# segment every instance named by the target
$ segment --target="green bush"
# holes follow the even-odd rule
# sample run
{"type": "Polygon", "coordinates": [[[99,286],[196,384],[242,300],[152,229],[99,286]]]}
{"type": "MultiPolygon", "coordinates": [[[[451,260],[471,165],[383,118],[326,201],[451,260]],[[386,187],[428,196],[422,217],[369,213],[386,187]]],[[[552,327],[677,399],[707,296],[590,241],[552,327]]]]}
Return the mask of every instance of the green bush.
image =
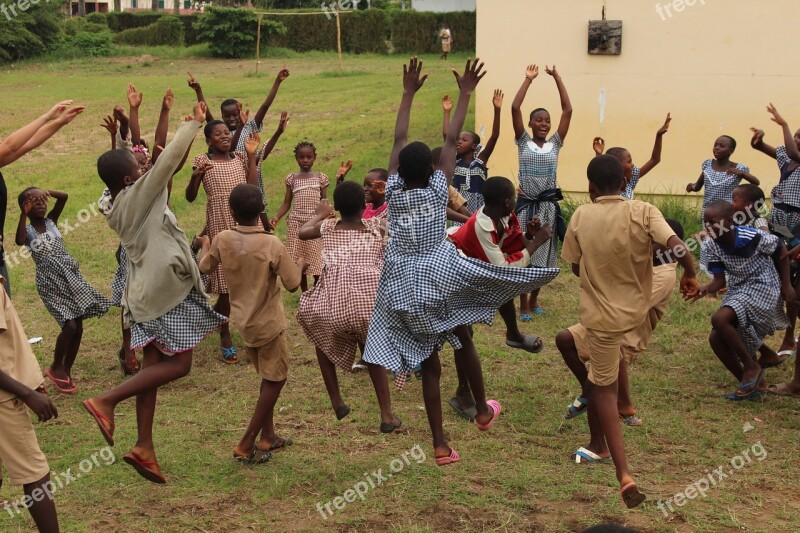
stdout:
{"type": "Polygon", "coordinates": [[[342,46],[344,51],[355,53],[386,53],[386,42],[390,36],[390,18],[384,11],[375,9],[361,11],[341,18],[342,32],[342,46]]]}
{"type": "Polygon", "coordinates": [[[87,22],[90,22],[103,25],[104,27],[108,27],[108,23],[106,13],[96,12],[92,12],[83,17],[87,22]]]}
{"type": "MultiPolygon", "coordinates": [[[[255,51],[255,47],[257,31],[257,17],[252,11],[244,9],[209,7],[194,26],[199,30],[200,41],[209,43],[209,48],[214,56],[228,58],[239,58],[251,56],[255,51]]],[[[286,28],[283,24],[265,18],[262,23],[261,36],[262,44],[266,44],[271,36],[282,34],[286,32],[286,28]]]]}
{"type": "Polygon", "coordinates": [[[107,30],[94,32],[86,31],[79,31],[73,35],[68,37],[64,40],[56,51],[59,57],[66,58],[76,58],[89,56],[94,57],[112,56],[113,48],[113,37],[111,32],[107,30]]]}
{"type": "Polygon", "coordinates": [[[192,14],[182,15],[179,17],[184,27],[184,42],[186,46],[192,46],[202,42],[199,37],[200,31],[196,28],[196,24],[202,14],[197,13],[192,14]]]}
{"type": "Polygon", "coordinates": [[[86,32],[91,33],[109,31],[108,27],[105,23],[101,24],[96,22],[89,21],[88,16],[86,17],[77,17],[66,20],[63,25],[63,30],[66,36],[70,37],[75,35],[79,32],[86,32]]]}
{"type": "Polygon", "coordinates": [[[61,0],[54,0],[50,2],[32,5],[25,11],[17,11],[17,16],[0,16],[0,62],[9,62],[34,57],[54,48],[61,41],[63,34],[61,28],[63,17],[61,10],[65,2],[61,0]]]}
{"type": "Polygon", "coordinates": [[[433,53],[441,51],[441,41],[439,37],[439,30],[442,24],[448,24],[453,35],[454,50],[474,52],[475,48],[476,20],[476,14],[472,12],[435,13],[427,12],[401,11],[393,14],[392,31],[392,41],[395,51],[402,53],[420,54],[425,53],[433,53]]]}
{"type": "Polygon", "coordinates": [[[159,19],[166,14],[162,12],[146,11],[141,11],[137,12],[111,12],[106,15],[108,27],[115,32],[121,32],[129,29],[145,27],[155,23],[159,19]]]}
{"type": "Polygon", "coordinates": [[[113,39],[115,43],[120,44],[140,46],[155,46],[164,45],[178,47],[184,45],[184,26],[178,17],[172,16],[163,16],[154,23],[148,26],[144,27],[128,29],[114,35],[113,39]]]}

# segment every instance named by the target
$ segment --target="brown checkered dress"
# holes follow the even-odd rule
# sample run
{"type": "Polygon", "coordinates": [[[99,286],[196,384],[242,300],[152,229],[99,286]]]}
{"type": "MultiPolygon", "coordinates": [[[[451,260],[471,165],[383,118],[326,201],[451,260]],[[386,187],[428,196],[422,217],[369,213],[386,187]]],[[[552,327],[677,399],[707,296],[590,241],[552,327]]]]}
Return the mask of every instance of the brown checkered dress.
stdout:
{"type": "Polygon", "coordinates": [[[305,177],[292,173],[285,179],[285,184],[292,189],[293,198],[291,211],[287,219],[287,225],[286,248],[296,262],[302,257],[309,264],[306,275],[319,276],[322,272],[323,265],[322,254],[323,243],[321,239],[299,241],[298,236],[300,227],[314,217],[316,208],[321,198],[321,189],[329,184],[329,179],[324,173],[315,173],[305,177]]]}

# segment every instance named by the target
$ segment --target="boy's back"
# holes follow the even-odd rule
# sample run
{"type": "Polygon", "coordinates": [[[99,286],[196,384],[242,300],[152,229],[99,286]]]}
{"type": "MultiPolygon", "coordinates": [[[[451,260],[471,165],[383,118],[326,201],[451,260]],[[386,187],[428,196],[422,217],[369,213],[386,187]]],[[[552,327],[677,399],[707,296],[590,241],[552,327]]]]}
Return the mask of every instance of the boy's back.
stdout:
{"type": "Polygon", "coordinates": [[[285,288],[292,291],[300,285],[301,273],[291,256],[278,238],[265,232],[261,226],[240,226],[222,232],[212,240],[210,252],[202,257],[199,270],[207,273],[213,271],[220,264],[224,270],[230,292],[231,308],[231,317],[236,323],[247,346],[256,347],[265,345],[286,329],[287,325],[278,282],[279,277],[285,288]]]}
{"type": "Polygon", "coordinates": [[[612,332],[625,332],[640,325],[650,306],[653,273],[651,243],[656,242],[664,245],[675,234],[657,208],[648,203],[635,200],[626,200],[619,195],[598,197],[594,203],[580,206],[572,216],[563,245],[562,256],[566,261],[580,265],[580,280],[581,292],[579,312],[581,323],[588,328],[612,332]]]}

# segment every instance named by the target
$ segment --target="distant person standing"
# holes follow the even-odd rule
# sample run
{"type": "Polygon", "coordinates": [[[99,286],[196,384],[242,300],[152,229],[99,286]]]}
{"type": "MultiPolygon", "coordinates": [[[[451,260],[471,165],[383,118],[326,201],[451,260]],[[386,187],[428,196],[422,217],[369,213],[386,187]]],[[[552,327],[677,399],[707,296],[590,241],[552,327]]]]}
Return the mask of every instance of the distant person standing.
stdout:
{"type": "Polygon", "coordinates": [[[448,55],[451,51],[452,41],[452,35],[448,25],[446,23],[440,31],[439,36],[441,40],[442,48],[442,53],[440,57],[441,59],[446,60],[448,55]]]}

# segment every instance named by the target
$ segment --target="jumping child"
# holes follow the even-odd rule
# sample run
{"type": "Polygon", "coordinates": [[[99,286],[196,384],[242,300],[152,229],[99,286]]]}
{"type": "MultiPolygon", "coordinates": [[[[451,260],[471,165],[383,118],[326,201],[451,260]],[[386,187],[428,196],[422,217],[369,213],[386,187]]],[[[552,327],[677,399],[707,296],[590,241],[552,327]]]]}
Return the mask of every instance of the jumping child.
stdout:
{"type": "Polygon", "coordinates": [[[217,329],[228,320],[212,309],[204,293],[199,271],[184,233],[177,225],[174,214],[167,210],[167,185],[181,159],[192,143],[205,117],[205,103],[199,103],[194,106],[193,117],[187,117],[152,169],[140,179],[138,163],[128,150],[111,150],[98,158],[98,174],[112,193],[112,208],[107,217],[108,224],[118,235],[129,256],[129,272],[123,298],[123,312],[131,327],[131,347],[143,350],[142,370],[115,388],[83,402],[108,444],[114,445],[114,410],[121,401],[136,396],[137,426],[137,443],[130,453],[122,458],[146,479],[156,483],[166,483],[156,459],[152,433],[158,388],[187,375],[191,369],[193,348],[205,337],[217,329]]]}
{"type": "MultiPolygon", "coordinates": [[[[607,154],[612,155],[618,158],[622,164],[625,172],[625,187],[623,195],[626,199],[633,199],[634,195],[634,190],[639,180],[647,174],[656,166],[660,163],[661,157],[663,136],[667,133],[671,120],[669,112],[665,121],[661,128],[657,131],[656,138],[650,158],[641,168],[633,164],[632,158],[630,153],[627,149],[619,147],[613,147],[608,149],[607,154]]],[[[600,137],[596,137],[593,141],[593,149],[596,155],[602,155],[605,147],[605,143],[604,139],[600,137]]]]}
{"type": "Polygon", "coordinates": [[[247,463],[264,463],[270,459],[271,451],[291,445],[292,439],[276,436],[273,422],[274,408],[288,375],[289,348],[284,334],[287,327],[278,278],[287,290],[293,292],[299,287],[302,265],[299,269],[278,238],[266,233],[259,219],[264,207],[260,190],[252,184],[241,184],[234,188],[229,199],[230,209],[237,224],[233,229],[222,231],[212,241],[206,236],[201,237],[202,249],[199,266],[202,273],[211,274],[221,265],[226,268],[231,301],[231,314],[241,333],[248,355],[261,379],[260,394],[255,410],[245,433],[233,452],[234,459],[247,463]]]}
{"type": "MultiPolygon", "coordinates": [[[[551,70],[547,65],[544,70],[554,79],[559,93],[562,112],[557,132],[548,139],[551,128],[550,112],[540,107],[531,112],[528,125],[531,129],[531,135],[526,132],[522,117],[521,107],[528,90],[540,71],[537,65],[528,65],[524,81],[512,104],[512,120],[519,157],[519,191],[516,209],[521,224],[525,225],[536,216],[544,224],[550,225],[559,237],[563,239],[563,221],[558,203],[563,197],[557,185],[557,168],[559,155],[570,126],[572,114],[572,107],[564,84],[554,65],[551,70]]],[[[551,239],[548,246],[539,248],[532,258],[531,265],[539,267],[555,267],[557,262],[557,239],[551,239]]],[[[520,321],[530,321],[533,317],[532,313],[539,315],[544,313],[538,302],[539,289],[520,297],[520,321]]]]}
{"type": "Polygon", "coordinates": [[[84,280],[77,263],[67,250],[61,233],[58,228],[58,221],[68,198],[67,193],[30,187],[21,192],[18,198],[21,211],[16,237],[16,245],[28,247],[36,267],[36,284],[39,295],[47,309],[62,329],[56,340],[53,363],[44,372],[59,392],[71,394],[77,390],[71,376],[71,371],[81,345],[84,319],[103,316],[113,304],[84,280]],[[51,196],[56,199],[55,206],[47,213],[48,201],[51,196]]]}
{"type": "Polygon", "coordinates": [[[651,242],[667,245],[684,269],[681,285],[682,295],[693,295],[697,289],[693,260],[682,240],[677,237],[658,210],[650,204],[636,200],[625,200],[620,194],[624,180],[623,166],[616,157],[601,154],[588,164],[589,194],[593,203],[580,206],[572,215],[564,241],[561,257],[572,264],[573,273],[579,276],[581,289],[579,309],[580,322],[586,329],[590,366],[585,394],[588,402],[588,418],[591,440],[584,448],[601,459],[612,455],[622,498],[628,508],[636,507],[645,500],[629,470],[618,415],[618,379],[621,346],[626,333],[640,326],[650,307],[652,289],[653,267],[651,242]]]}
{"type": "Polygon", "coordinates": [[[498,307],[521,292],[534,289],[552,280],[559,269],[510,269],[463,257],[446,238],[445,221],[449,181],[454,171],[457,139],[465,120],[471,94],[484,74],[479,60],[468,60],[463,75],[456,74],[460,93],[450,130],[443,147],[438,170],[432,167],[431,149],[419,141],[406,145],[411,108],[414,96],[428,77],[421,74],[422,63],[415,57],[404,67],[402,100],[398,112],[386,191],[391,238],[387,247],[363,357],[365,362],[379,365],[397,373],[397,386],[403,386],[407,372],[421,362],[423,397],[432,434],[436,465],[458,463],[460,456],[446,441],[442,425],[439,349],[447,341],[464,350],[464,361],[477,409],[476,423],[480,430],[488,431],[501,413],[501,404],[494,400],[486,400],[480,363],[466,325],[480,322],[491,323],[498,307]]]}
{"type": "MultiPolygon", "coordinates": [[[[321,277],[315,287],[301,296],[297,318],[308,338],[314,343],[321,372],[337,420],[349,415],[350,409],[342,400],[336,370],[337,366],[346,371],[352,371],[357,348],[365,344],[383,262],[385,222],[379,217],[364,219],[365,199],[364,188],[352,181],[346,181],[333,190],[334,207],[341,215],[341,221],[331,217],[332,213],[328,202],[320,202],[315,217],[300,229],[300,240],[322,238],[324,267],[321,277]]],[[[380,432],[391,433],[401,426],[401,420],[393,414],[386,373],[383,367],[365,362],[377,397],[381,415],[380,432]]]]}

